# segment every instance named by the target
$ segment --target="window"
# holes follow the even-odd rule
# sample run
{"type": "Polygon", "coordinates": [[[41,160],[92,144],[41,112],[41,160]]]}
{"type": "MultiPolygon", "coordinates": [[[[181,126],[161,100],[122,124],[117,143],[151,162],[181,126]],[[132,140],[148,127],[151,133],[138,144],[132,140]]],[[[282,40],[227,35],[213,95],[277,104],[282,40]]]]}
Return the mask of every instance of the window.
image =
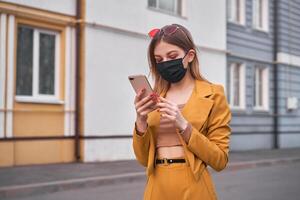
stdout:
{"type": "Polygon", "coordinates": [[[269,20],[268,15],[268,0],[253,0],[253,27],[259,30],[269,31],[268,30],[269,23],[268,20],[269,20]]]}
{"type": "Polygon", "coordinates": [[[228,21],[237,23],[241,24],[245,24],[245,0],[228,0],[227,3],[227,15],[228,21]]]}
{"type": "Polygon", "coordinates": [[[154,8],[160,10],[167,11],[167,12],[179,15],[183,15],[182,10],[182,1],[184,0],[148,0],[148,6],[152,8],[154,8]]]}
{"type": "Polygon", "coordinates": [[[230,74],[229,78],[230,78],[229,98],[229,102],[232,108],[243,109],[245,108],[245,67],[243,64],[239,63],[232,63],[229,68],[230,70],[230,74]]]}
{"type": "Polygon", "coordinates": [[[32,99],[37,100],[54,99],[58,100],[58,85],[59,45],[59,33],[57,32],[34,28],[28,26],[20,25],[18,26],[17,43],[17,61],[16,84],[16,94],[19,99],[32,99]]]}
{"type": "Polygon", "coordinates": [[[258,110],[268,110],[269,105],[269,83],[268,68],[266,67],[261,66],[257,66],[255,67],[254,82],[254,96],[253,94],[254,100],[254,108],[258,110]]]}

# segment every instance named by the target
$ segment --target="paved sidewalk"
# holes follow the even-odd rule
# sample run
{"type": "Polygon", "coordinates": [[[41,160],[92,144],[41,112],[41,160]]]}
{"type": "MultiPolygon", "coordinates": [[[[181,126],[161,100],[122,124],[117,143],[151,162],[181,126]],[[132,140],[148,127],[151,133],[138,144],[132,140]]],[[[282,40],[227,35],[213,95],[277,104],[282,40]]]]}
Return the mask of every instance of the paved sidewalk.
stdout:
{"type": "MultiPolygon", "coordinates": [[[[126,161],[103,162],[93,163],[78,163],[58,164],[40,165],[24,166],[0,168],[0,199],[7,197],[17,197],[49,192],[86,187],[96,186],[124,182],[130,182],[139,179],[145,179],[145,168],[140,165],[134,160],[128,160],[126,161]]],[[[246,168],[275,165],[292,162],[300,162],[300,148],[296,148],[294,149],[266,150],[261,150],[238,152],[230,152],[229,164],[225,170],[237,170],[246,168]]],[[[210,169],[213,173],[215,172],[211,169],[210,169]]]]}

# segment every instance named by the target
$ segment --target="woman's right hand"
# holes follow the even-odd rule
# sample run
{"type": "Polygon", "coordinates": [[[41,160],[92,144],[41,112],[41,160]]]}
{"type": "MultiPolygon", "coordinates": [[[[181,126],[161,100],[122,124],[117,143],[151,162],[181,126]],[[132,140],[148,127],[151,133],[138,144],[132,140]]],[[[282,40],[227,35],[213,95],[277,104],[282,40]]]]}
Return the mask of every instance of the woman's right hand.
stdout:
{"type": "Polygon", "coordinates": [[[146,131],[147,127],[147,114],[151,112],[157,108],[156,104],[158,101],[158,95],[155,93],[153,93],[143,98],[142,98],[145,91],[145,89],[143,89],[136,95],[135,99],[134,104],[135,102],[135,107],[137,115],[136,119],[136,123],[138,131],[143,133],[146,131]]]}

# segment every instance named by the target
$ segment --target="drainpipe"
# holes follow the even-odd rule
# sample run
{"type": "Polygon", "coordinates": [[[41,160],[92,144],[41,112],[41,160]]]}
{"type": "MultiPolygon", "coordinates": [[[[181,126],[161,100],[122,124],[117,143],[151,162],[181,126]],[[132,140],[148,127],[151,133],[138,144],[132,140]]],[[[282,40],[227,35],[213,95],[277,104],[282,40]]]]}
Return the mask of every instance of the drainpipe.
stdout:
{"type": "Polygon", "coordinates": [[[273,89],[274,97],[273,108],[274,112],[273,119],[273,128],[274,136],[273,147],[274,149],[278,149],[279,148],[278,141],[279,134],[278,131],[278,65],[277,61],[278,43],[278,1],[276,0],[272,2],[274,2],[273,20],[273,24],[274,30],[273,28],[274,34],[274,36],[273,45],[274,43],[273,50],[274,70],[273,75],[273,89]]]}
{"type": "Polygon", "coordinates": [[[85,0],[76,0],[76,44],[75,49],[76,67],[75,92],[76,90],[75,102],[76,100],[75,117],[75,157],[77,162],[81,161],[80,148],[80,136],[81,130],[83,130],[81,122],[82,111],[81,106],[82,101],[81,100],[83,96],[83,93],[81,89],[83,82],[82,84],[83,78],[82,80],[83,73],[82,75],[83,61],[83,56],[84,40],[84,26],[83,21],[84,23],[84,18],[85,0]]]}

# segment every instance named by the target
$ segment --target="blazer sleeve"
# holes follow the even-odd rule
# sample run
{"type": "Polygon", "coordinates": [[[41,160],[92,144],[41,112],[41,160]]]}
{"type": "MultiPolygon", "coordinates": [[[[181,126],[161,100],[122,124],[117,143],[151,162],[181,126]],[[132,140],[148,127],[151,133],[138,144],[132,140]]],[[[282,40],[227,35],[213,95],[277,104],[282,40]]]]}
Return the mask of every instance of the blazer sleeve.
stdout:
{"type": "Polygon", "coordinates": [[[231,129],[229,125],[231,118],[231,113],[226,98],[224,94],[224,90],[223,86],[219,85],[213,85],[214,90],[214,94],[212,95],[212,99],[214,102],[212,109],[208,117],[207,122],[207,134],[205,135],[199,130],[192,126],[192,132],[187,144],[188,149],[193,152],[196,156],[217,171],[220,171],[225,168],[228,162],[229,144],[229,137],[231,133],[231,129]]]}
{"type": "Polygon", "coordinates": [[[138,162],[142,165],[146,167],[147,167],[148,162],[148,158],[150,145],[150,136],[149,125],[147,128],[146,132],[142,135],[138,135],[137,132],[136,124],[135,122],[133,133],[133,147],[134,153],[138,162]]]}

